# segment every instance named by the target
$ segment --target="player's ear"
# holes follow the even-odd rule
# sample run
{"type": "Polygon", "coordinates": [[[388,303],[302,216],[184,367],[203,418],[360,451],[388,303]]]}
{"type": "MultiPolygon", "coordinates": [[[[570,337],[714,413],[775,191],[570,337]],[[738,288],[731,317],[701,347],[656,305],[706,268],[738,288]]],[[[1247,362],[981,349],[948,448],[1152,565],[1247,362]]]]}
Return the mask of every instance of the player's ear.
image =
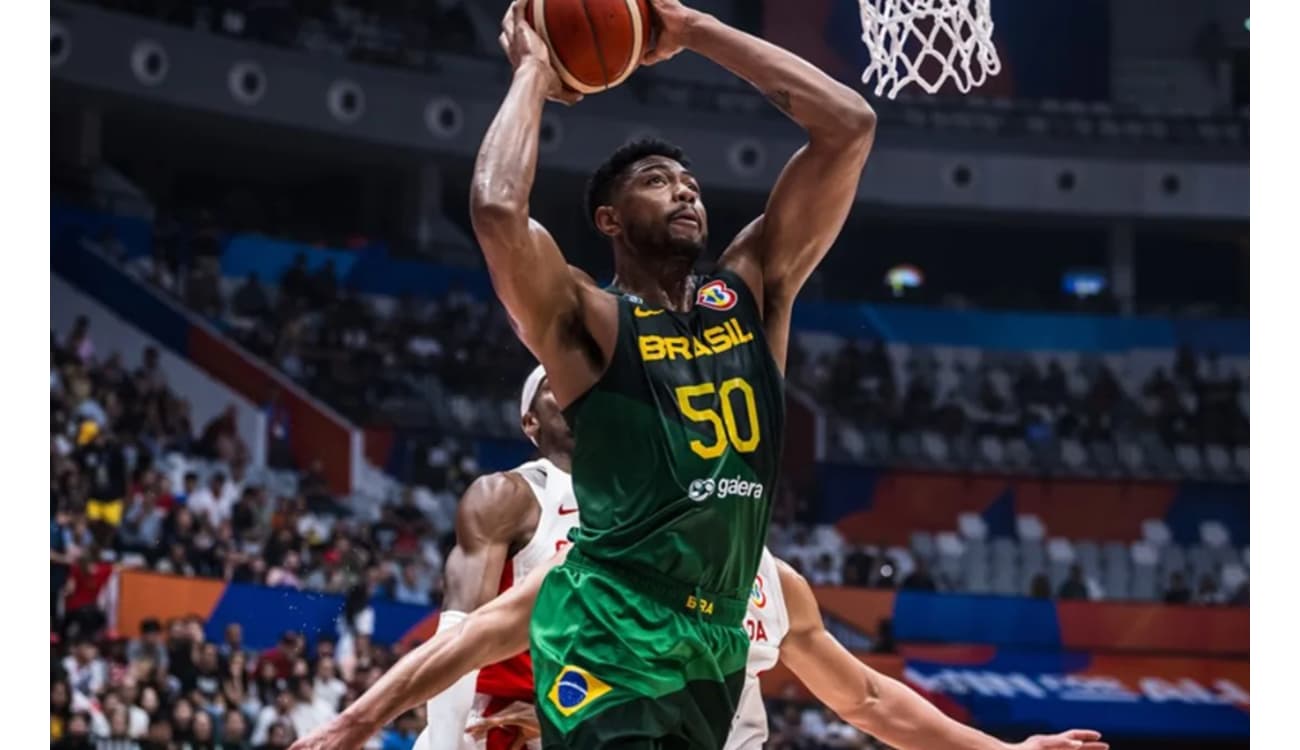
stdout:
{"type": "Polygon", "coordinates": [[[596,209],[594,216],[594,222],[597,229],[604,235],[608,237],[613,237],[619,234],[622,230],[621,222],[614,207],[606,205],[596,209]]]}

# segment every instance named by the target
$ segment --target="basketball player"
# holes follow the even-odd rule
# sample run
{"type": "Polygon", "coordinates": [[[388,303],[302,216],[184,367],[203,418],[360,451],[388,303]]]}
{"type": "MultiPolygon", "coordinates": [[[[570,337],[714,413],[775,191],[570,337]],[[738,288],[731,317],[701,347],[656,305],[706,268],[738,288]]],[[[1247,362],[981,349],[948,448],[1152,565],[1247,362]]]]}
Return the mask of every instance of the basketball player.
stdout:
{"type": "Polygon", "coordinates": [[[741,627],[770,518],[770,498],[776,489],[784,423],[783,374],[794,297],[837,236],[848,214],[874,137],[875,115],[860,95],[790,53],[672,0],[650,0],[658,36],[644,62],[655,63],[690,49],[751,82],[807,133],[808,141],[783,168],[762,215],[728,243],[713,274],[693,275],[709,236],[699,181],[681,150],[660,141],[642,141],[619,149],[595,172],[589,187],[587,216],[612,247],[616,278],[608,291],[569,267],[551,235],[529,216],[544,103],[565,95],[545,44],[514,5],[505,19],[502,40],[515,72],[507,95],[481,146],[471,188],[471,218],[495,288],[523,342],[541,362],[574,433],[573,484],[583,516],[565,563],[551,571],[539,593],[529,634],[544,748],[673,747],[715,750],[723,745],[743,687],[749,640],[741,627]]]}
{"type": "MultiPolygon", "coordinates": [[[[748,600],[744,627],[750,642],[744,689],[723,750],[761,750],[768,736],[768,724],[758,676],[782,661],[817,698],[853,726],[903,750],[1066,750],[1108,750],[1096,731],[1074,730],[1055,735],[1034,737],[1012,746],[949,718],[907,686],[868,667],[846,650],[826,629],[811,586],[796,571],[764,550],[748,600]]],[[[419,666],[401,684],[388,681],[388,675],[343,714],[358,717],[376,704],[376,693],[384,693],[386,707],[380,712],[370,712],[364,724],[373,734],[391,717],[423,699],[420,693],[397,694],[402,685],[437,691],[457,681],[458,676],[515,653],[527,645],[530,613],[547,570],[560,562],[560,556],[538,568],[523,582],[470,615],[453,628],[441,628],[436,636],[401,661],[419,666]]],[[[483,719],[473,733],[482,734],[503,728],[528,727],[525,736],[536,736],[535,719],[517,703],[496,716],[483,719]]],[[[330,744],[318,733],[291,750],[313,750],[351,746],[330,744]]],[[[430,722],[431,733],[443,732],[458,739],[462,733],[453,727],[440,728],[430,722]]]]}
{"type": "MultiPolygon", "coordinates": [[[[445,595],[438,631],[456,626],[470,612],[496,596],[568,545],[567,534],[579,524],[569,472],[572,452],[572,435],[547,384],[544,370],[537,366],[528,377],[522,389],[520,405],[521,426],[526,436],[537,446],[541,457],[509,471],[482,476],[469,487],[457,508],[456,542],[445,567],[445,595]]],[[[517,702],[532,704],[534,694],[531,663],[523,645],[515,654],[467,675],[427,704],[428,726],[417,741],[417,750],[459,750],[476,747],[480,750],[510,750],[518,733],[505,729],[490,732],[477,743],[454,729],[493,715],[517,702]]]]}

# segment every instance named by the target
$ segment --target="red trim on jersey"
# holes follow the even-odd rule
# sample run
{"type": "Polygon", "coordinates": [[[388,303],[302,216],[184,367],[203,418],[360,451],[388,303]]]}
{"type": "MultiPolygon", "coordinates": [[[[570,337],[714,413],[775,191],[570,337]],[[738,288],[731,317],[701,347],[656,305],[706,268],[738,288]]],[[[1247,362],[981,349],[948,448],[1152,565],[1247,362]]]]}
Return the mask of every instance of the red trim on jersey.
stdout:
{"type": "MultiPolygon", "coordinates": [[[[476,685],[476,693],[493,697],[492,706],[498,700],[505,700],[506,704],[517,701],[534,704],[535,695],[531,659],[527,651],[510,658],[484,668],[480,671],[476,685]]],[[[513,561],[507,561],[503,568],[499,586],[499,593],[508,590],[514,583],[514,572],[513,561]]],[[[489,750],[494,750],[489,742],[489,750]]],[[[509,745],[505,745],[505,750],[509,750],[509,745]]]]}
{"type": "MultiPolygon", "coordinates": [[[[494,728],[487,733],[485,744],[487,750],[511,750],[520,734],[519,730],[514,728],[494,728]]],[[[494,697],[483,710],[483,717],[488,718],[512,704],[512,700],[498,697],[494,697]]]]}

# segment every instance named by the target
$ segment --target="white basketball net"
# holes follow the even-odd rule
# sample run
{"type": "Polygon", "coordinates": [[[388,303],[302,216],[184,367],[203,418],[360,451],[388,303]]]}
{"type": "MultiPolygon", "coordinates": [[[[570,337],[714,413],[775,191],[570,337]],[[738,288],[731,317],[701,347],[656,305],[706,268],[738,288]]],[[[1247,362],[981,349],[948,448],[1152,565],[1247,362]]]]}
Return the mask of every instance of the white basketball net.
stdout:
{"type": "Polygon", "coordinates": [[[938,92],[945,82],[952,80],[963,94],[1000,72],[1001,64],[992,39],[993,25],[989,0],[860,0],[864,42],[870,51],[871,61],[863,75],[863,83],[875,78],[875,94],[894,98],[906,85],[915,83],[931,94],[938,92]]]}

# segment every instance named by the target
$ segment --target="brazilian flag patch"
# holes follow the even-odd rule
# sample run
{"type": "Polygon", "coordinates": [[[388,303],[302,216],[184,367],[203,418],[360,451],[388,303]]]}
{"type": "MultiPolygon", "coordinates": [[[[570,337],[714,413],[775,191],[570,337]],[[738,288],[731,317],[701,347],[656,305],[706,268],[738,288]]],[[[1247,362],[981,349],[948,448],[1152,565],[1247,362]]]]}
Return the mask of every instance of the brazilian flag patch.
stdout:
{"type": "Polygon", "coordinates": [[[610,692],[612,688],[607,684],[582,668],[567,665],[562,668],[548,694],[549,700],[563,716],[568,717],[583,709],[597,699],[610,692]]]}

